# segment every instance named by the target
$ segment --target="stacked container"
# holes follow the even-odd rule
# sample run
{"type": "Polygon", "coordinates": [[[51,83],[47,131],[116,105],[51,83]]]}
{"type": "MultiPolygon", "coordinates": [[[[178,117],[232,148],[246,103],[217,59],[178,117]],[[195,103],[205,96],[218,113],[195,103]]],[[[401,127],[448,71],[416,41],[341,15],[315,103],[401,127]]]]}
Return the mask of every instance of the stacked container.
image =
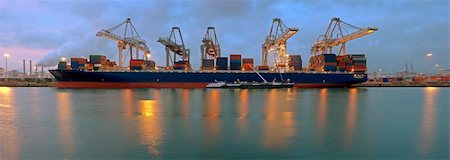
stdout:
{"type": "Polygon", "coordinates": [[[346,68],[351,67],[351,63],[350,56],[348,55],[340,55],[342,56],[337,56],[338,67],[338,71],[342,72],[346,71],[346,68]]]}
{"type": "Polygon", "coordinates": [[[353,54],[355,55],[350,55],[350,57],[352,64],[352,71],[355,72],[366,72],[367,70],[366,63],[366,59],[364,54],[353,54]]]}
{"type": "Polygon", "coordinates": [[[231,54],[230,57],[230,70],[241,70],[242,62],[241,64],[242,60],[241,62],[242,55],[240,54],[231,54]]]}
{"type": "Polygon", "coordinates": [[[67,62],[65,61],[59,61],[58,66],[58,70],[66,70],[67,68],[67,62]]]}
{"type": "Polygon", "coordinates": [[[324,61],[323,66],[323,70],[326,71],[337,71],[337,59],[335,54],[322,54],[321,57],[323,63],[324,61]]]}
{"type": "Polygon", "coordinates": [[[144,66],[149,69],[154,69],[156,66],[155,61],[151,60],[148,60],[144,61],[144,66]]]}
{"type": "Polygon", "coordinates": [[[289,67],[293,67],[295,71],[296,70],[302,70],[302,62],[301,55],[289,55],[289,67]]]}
{"type": "Polygon", "coordinates": [[[145,61],[141,59],[134,59],[130,60],[130,70],[142,70],[143,67],[145,63],[145,61]]]}
{"type": "Polygon", "coordinates": [[[261,65],[256,68],[259,70],[269,70],[269,66],[265,65],[261,65]]]}
{"type": "Polygon", "coordinates": [[[79,69],[84,70],[85,68],[86,63],[87,65],[87,59],[85,58],[71,58],[71,64],[72,70],[81,70],[79,69]]]}
{"type": "Polygon", "coordinates": [[[228,58],[226,57],[217,57],[216,60],[216,70],[228,70],[228,58]]]}
{"type": "Polygon", "coordinates": [[[201,69],[204,70],[214,70],[214,59],[202,59],[202,65],[201,69]]]}
{"type": "Polygon", "coordinates": [[[93,70],[93,64],[89,63],[88,62],[85,66],[86,69],[90,71],[93,70]]]}
{"type": "Polygon", "coordinates": [[[189,67],[189,62],[187,61],[177,61],[179,62],[175,62],[173,67],[175,71],[176,70],[187,70],[189,67]]]}
{"type": "Polygon", "coordinates": [[[312,56],[310,60],[310,65],[311,69],[318,71],[336,71],[337,69],[337,62],[336,55],[334,54],[320,54],[322,55],[312,56]]]}
{"type": "Polygon", "coordinates": [[[242,68],[247,71],[249,71],[253,70],[254,63],[253,58],[243,58],[242,61],[242,68]]]}
{"type": "Polygon", "coordinates": [[[89,63],[93,65],[93,70],[98,70],[102,68],[102,65],[106,65],[106,56],[100,55],[90,55],[89,58],[89,63]]]}

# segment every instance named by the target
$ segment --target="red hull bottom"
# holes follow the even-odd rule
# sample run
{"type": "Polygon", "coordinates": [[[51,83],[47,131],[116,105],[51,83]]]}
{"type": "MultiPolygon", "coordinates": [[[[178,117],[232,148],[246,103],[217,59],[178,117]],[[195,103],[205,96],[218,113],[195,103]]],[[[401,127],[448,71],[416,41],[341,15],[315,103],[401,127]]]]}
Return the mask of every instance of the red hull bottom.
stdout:
{"type": "MultiPolygon", "coordinates": [[[[63,88],[205,88],[208,83],[198,82],[185,82],[181,83],[171,82],[167,82],[161,83],[163,82],[151,83],[135,83],[113,82],[56,82],[54,86],[54,87],[63,88]]],[[[332,84],[328,83],[324,84],[306,84],[298,83],[294,85],[294,87],[303,88],[318,88],[341,87],[351,87],[351,85],[347,84],[332,84]]]]}

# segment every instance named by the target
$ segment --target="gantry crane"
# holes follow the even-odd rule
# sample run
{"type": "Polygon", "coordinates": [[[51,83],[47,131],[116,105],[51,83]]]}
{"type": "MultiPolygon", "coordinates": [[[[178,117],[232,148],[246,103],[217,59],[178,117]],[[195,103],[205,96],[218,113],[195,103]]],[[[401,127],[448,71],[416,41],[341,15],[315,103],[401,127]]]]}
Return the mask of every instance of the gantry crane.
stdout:
{"type": "Polygon", "coordinates": [[[125,56],[124,58],[123,53],[122,53],[124,49],[128,49],[128,52],[130,56],[130,59],[133,59],[133,48],[135,48],[135,52],[136,58],[139,58],[139,50],[140,50],[144,52],[144,59],[148,60],[147,59],[150,57],[150,51],[146,44],[145,40],[141,39],[137,31],[132,23],[130,18],[127,18],[125,21],[107,30],[103,29],[101,31],[97,32],[96,36],[105,38],[117,41],[118,45],[119,53],[119,67],[123,67],[125,56]],[[113,31],[121,27],[121,26],[125,26],[124,32],[121,34],[124,36],[117,35],[119,34],[114,34],[113,31]]]}
{"type": "Polygon", "coordinates": [[[217,38],[216,32],[214,27],[209,27],[208,26],[207,31],[202,41],[204,43],[200,46],[202,57],[202,59],[207,59],[209,58],[214,59],[218,57],[220,57],[221,53],[220,45],[217,38]]]}
{"type": "Polygon", "coordinates": [[[277,55],[277,59],[274,65],[278,66],[281,65],[288,66],[288,59],[286,51],[286,47],[287,41],[290,38],[300,30],[297,28],[290,28],[283,24],[282,20],[279,18],[274,18],[273,21],[269,34],[266,38],[265,41],[262,46],[262,65],[268,65],[268,56],[269,52],[275,51],[277,55]]]}
{"type": "Polygon", "coordinates": [[[183,61],[187,61],[189,65],[188,69],[189,67],[190,69],[190,49],[186,49],[181,32],[180,28],[178,27],[173,27],[168,37],[162,38],[160,37],[157,41],[165,46],[166,54],[166,67],[170,68],[176,61],[177,60],[176,55],[179,55],[183,61]],[[173,59],[171,56],[170,52],[173,52],[173,59]]]}
{"type": "Polygon", "coordinates": [[[378,28],[374,27],[361,28],[350,24],[343,21],[338,18],[332,18],[324,35],[320,35],[317,40],[313,45],[311,49],[311,54],[316,55],[327,53],[332,53],[332,48],[336,46],[341,45],[339,50],[338,55],[346,55],[345,46],[347,41],[353,40],[372,33],[378,30],[378,28]],[[349,29],[356,30],[349,33],[349,29]]]}

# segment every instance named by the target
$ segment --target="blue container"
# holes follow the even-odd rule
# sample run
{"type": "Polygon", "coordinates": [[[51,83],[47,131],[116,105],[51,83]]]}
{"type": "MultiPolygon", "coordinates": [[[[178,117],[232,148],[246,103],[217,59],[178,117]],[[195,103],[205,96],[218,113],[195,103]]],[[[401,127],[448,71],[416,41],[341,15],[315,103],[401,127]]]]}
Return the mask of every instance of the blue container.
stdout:
{"type": "Polygon", "coordinates": [[[228,65],[228,58],[226,57],[220,57],[216,58],[216,65],[228,65]]]}
{"type": "Polygon", "coordinates": [[[337,59],[335,54],[323,54],[325,62],[337,62],[337,59]]]}
{"type": "Polygon", "coordinates": [[[337,66],[324,66],[324,71],[337,71],[337,66]]]}
{"type": "Polygon", "coordinates": [[[75,61],[71,62],[72,71],[73,70],[78,70],[79,69],[79,65],[78,61],[75,61]]]}
{"type": "Polygon", "coordinates": [[[142,66],[132,66],[131,65],[130,70],[142,70],[142,66]]]}
{"type": "Polygon", "coordinates": [[[242,67],[240,63],[239,64],[231,63],[230,64],[230,70],[241,70],[242,67]]]}
{"type": "Polygon", "coordinates": [[[383,78],[382,81],[385,82],[389,82],[389,79],[387,78],[383,78]]]}

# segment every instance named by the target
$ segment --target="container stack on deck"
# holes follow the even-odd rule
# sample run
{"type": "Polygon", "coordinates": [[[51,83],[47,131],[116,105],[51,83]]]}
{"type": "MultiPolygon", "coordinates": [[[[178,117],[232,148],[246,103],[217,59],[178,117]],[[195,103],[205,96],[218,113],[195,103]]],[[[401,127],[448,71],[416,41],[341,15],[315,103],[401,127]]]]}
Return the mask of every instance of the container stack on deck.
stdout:
{"type": "Polygon", "coordinates": [[[59,61],[58,65],[57,69],[58,67],[58,70],[67,70],[68,69],[67,66],[68,68],[67,63],[66,61],[59,61]]]}
{"type": "Polygon", "coordinates": [[[243,58],[242,61],[242,66],[243,70],[248,71],[252,71],[253,69],[254,63],[253,58],[243,58]]]}
{"type": "Polygon", "coordinates": [[[259,65],[261,66],[257,66],[257,70],[269,70],[269,66],[265,65],[259,65]]]}
{"type": "Polygon", "coordinates": [[[144,64],[145,69],[154,70],[156,66],[156,65],[155,61],[151,60],[146,60],[145,59],[144,64]]]}
{"type": "Polygon", "coordinates": [[[87,63],[87,59],[85,58],[71,58],[71,66],[72,70],[84,70],[87,63]]]}
{"type": "Polygon", "coordinates": [[[350,55],[350,57],[352,65],[352,69],[350,71],[346,69],[347,71],[352,72],[366,72],[367,70],[366,63],[366,59],[364,54],[352,54],[354,55],[350,55]]]}
{"type": "Polygon", "coordinates": [[[204,70],[214,70],[215,66],[214,65],[214,59],[202,59],[202,65],[201,69],[204,70]]]}
{"type": "Polygon", "coordinates": [[[141,59],[133,59],[131,60],[130,61],[130,70],[142,70],[145,63],[145,61],[141,59]]]}
{"type": "Polygon", "coordinates": [[[103,67],[101,66],[106,64],[106,56],[100,55],[90,55],[89,58],[89,63],[93,65],[93,70],[98,70],[102,68],[103,67]]]}
{"type": "Polygon", "coordinates": [[[351,70],[352,65],[350,57],[350,55],[339,55],[341,56],[337,56],[338,67],[338,71],[343,72],[347,70],[347,68],[351,70]]]}
{"type": "Polygon", "coordinates": [[[174,63],[173,69],[176,70],[187,70],[189,66],[189,62],[187,61],[178,61],[174,63]]]}
{"type": "Polygon", "coordinates": [[[320,54],[322,55],[313,56],[311,57],[310,62],[310,67],[312,70],[319,71],[337,71],[337,62],[336,55],[334,54],[320,54]]]}
{"type": "Polygon", "coordinates": [[[242,66],[242,55],[240,54],[231,54],[230,57],[230,70],[241,70],[242,66]]]}
{"type": "Polygon", "coordinates": [[[228,58],[226,57],[217,57],[216,60],[216,70],[228,70],[228,58]]]}
{"type": "Polygon", "coordinates": [[[289,64],[288,64],[290,68],[293,68],[295,70],[302,70],[302,62],[301,55],[289,55],[289,64]]]}

